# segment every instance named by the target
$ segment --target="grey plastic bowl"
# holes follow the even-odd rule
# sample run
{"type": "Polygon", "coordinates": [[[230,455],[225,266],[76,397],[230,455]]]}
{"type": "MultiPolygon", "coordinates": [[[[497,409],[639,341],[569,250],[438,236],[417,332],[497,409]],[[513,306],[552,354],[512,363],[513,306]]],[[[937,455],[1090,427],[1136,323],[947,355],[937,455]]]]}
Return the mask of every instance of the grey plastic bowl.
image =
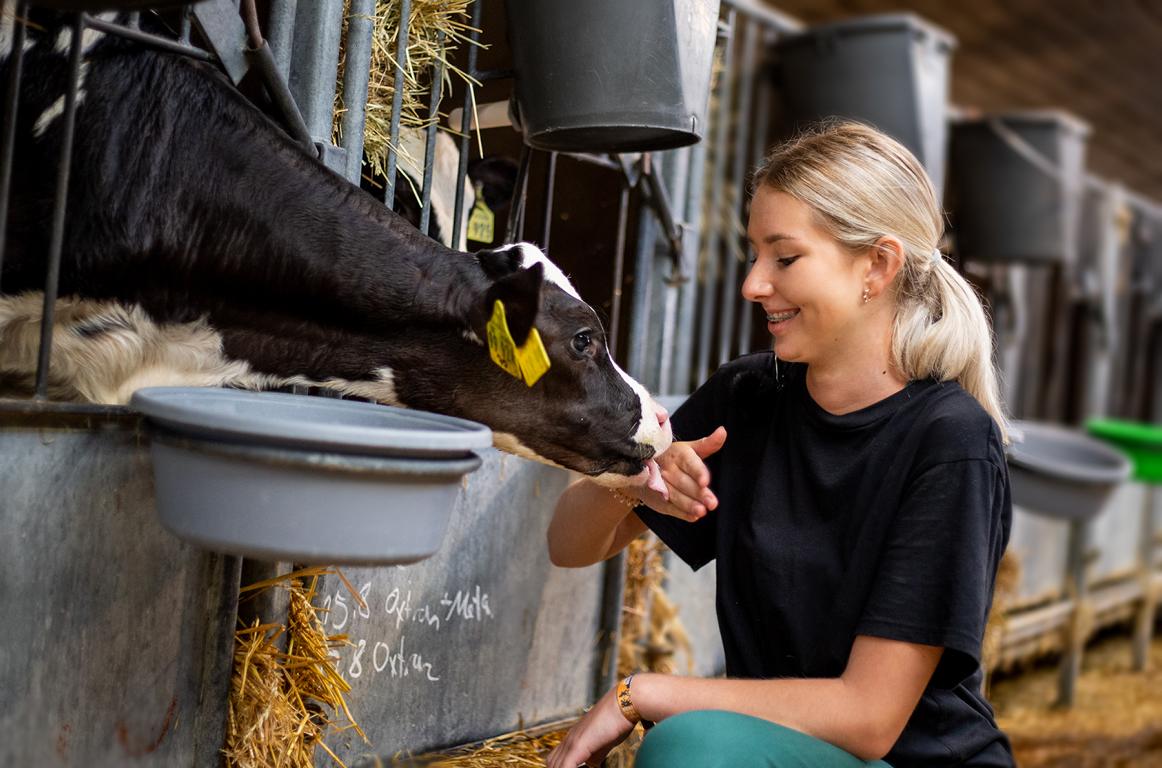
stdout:
{"type": "Polygon", "coordinates": [[[1116,487],[1130,477],[1132,466],[1125,456],[1103,443],[1080,432],[1053,425],[1014,421],[1011,432],[1013,442],[1007,450],[1013,502],[1038,515],[1069,520],[1090,520],[1102,511],[1116,487]]]}
{"type": "Polygon", "coordinates": [[[159,518],[166,528],[183,539],[212,550],[270,560],[304,563],[387,565],[412,563],[434,554],[443,538],[462,477],[482,463],[473,450],[491,446],[491,430],[479,424],[434,414],[371,404],[273,393],[260,393],[204,388],[149,388],[136,392],[130,404],[155,424],[152,451],[159,518]]]}

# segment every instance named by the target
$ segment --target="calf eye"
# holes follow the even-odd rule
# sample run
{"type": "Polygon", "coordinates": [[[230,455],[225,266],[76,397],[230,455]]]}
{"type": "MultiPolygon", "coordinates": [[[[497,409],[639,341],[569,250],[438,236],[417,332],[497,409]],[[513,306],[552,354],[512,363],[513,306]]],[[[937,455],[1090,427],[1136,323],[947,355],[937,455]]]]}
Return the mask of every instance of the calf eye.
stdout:
{"type": "Polygon", "coordinates": [[[592,340],[589,332],[579,332],[573,336],[571,344],[573,349],[577,354],[583,354],[587,352],[592,345],[592,340]]]}

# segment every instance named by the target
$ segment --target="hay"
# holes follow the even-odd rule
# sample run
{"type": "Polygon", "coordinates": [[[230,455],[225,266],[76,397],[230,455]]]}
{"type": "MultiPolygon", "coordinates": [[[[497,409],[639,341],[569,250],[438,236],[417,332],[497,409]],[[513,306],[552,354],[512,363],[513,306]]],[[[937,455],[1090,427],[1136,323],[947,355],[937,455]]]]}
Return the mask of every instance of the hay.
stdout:
{"type": "Polygon", "coordinates": [[[478,745],[459,748],[450,751],[429,753],[417,756],[404,755],[396,756],[390,764],[395,768],[499,768],[505,766],[544,766],[546,756],[563,741],[568,729],[557,724],[532,731],[515,731],[492,738],[478,745]]]}
{"type": "Polygon", "coordinates": [[[665,545],[651,534],[644,534],[627,546],[625,588],[623,598],[620,638],[618,650],[618,675],[622,676],[641,670],[672,674],[677,671],[676,654],[680,651],[686,655],[686,674],[693,672],[693,653],[688,634],[678,614],[678,608],[667,596],[663,587],[667,574],[663,564],[665,545]]]}
{"type": "Polygon", "coordinates": [[[1010,736],[1019,764],[1025,768],[1123,766],[1162,766],[1162,636],[1155,637],[1150,649],[1151,665],[1145,673],[1132,670],[1131,638],[1125,635],[1103,635],[1087,649],[1077,687],[1074,707],[1062,710],[1054,706],[1057,696],[1059,671],[1056,664],[1040,664],[994,681],[992,700],[1000,727],[1010,736]]]}
{"type": "Polygon", "coordinates": [[[227,737],[223,751],[226,765],[232,768],[266,768],[271,767],[314,768],[316,747],[323,750],[341,767],[342,763],[323,741],[333,733],[350,729],[367,739],[349,712],[343,695],[351,689],[336,669],[332,650],[347,643],[346,635],[326,636],[318,610],[312,603],[319,576],[337,572],[323,568],[309,568],[242,588],[241,592],[256,595],[268,589],[287,589],[289,599],[287,625],[259,622],[238,628],[235,636],[234,669],[228,706],[227,737]],[[341,725],[330,719],[342,713],[341,725]],[[285,651],[278,646],[285,638],[285,651]]]}
{"type": "MultiPolygon", "coordinates": [[[[474,0],[412,0],[409,18],[409,29],[400,125],[406,128],[422,129],[442,115],[430,116],[428,111],[433,63],[443,60],[444,64],[444,92],[449,93],[453,74],[463,81],[473,94],[478,82],[450,61],[460,44],[473,44],[469,36],[475,30],[468,22],[468,8],[474,0]]],[[[395,87],[397,37],[400,25],[399,3],[388,0],[377,0],[372,37],[372,51],[364,139],[364,160],[379,177],[385,176],[390,139],[391,110],[395,87]]],[[[332,133],[335,144],[341,143],[341,117],[346,108],[342,95],[342,84],[346,61],[345,43],[340,51],[332,133]]],[[[346,41],[347,21],[349,14],[349,1],[345,4],[342,40],[346,41]]],[[[421,166],[423,158],[409,156],[415,165],[421,166]]]]}

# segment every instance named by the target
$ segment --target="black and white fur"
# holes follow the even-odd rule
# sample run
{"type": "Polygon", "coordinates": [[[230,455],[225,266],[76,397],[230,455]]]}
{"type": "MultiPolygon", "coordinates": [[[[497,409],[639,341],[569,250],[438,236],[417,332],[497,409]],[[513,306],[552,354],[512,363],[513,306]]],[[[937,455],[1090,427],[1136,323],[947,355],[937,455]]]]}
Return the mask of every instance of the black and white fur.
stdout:
{"type": "MultiPolygon", "coordinates": [[[[612,361],[598,317],[545,255],[529,243],[469,254],[445,248],[308,156],[204,62],[145,49],[120,38],[87,37],[83,94],[78,116],[50,384],[56,397],[95,402],[124,402],[136,388],[158,383],[260,388],[289,383],[314,383],[383,402],[470,418],[492,426],[500,448],[619,483],[657,473],[650,457],[668,448],[672,436],[663,410],[612,361]],[[513,335],[521,344],[535,325],[545,343],[553,366],[531,389],[493,364],[481,339],[495,298],[504,301],[513,335]]],[[[64,86],[68,34],[46,13],[42,32],[29,29],[7,245],[0,290],[0,384],[26,389],[34,371],[56,159],[62,122],[53,112],[64,86]]],[[[0,82],[6,77],[12,27],[10,15],[0,25],[0,82]]]]}

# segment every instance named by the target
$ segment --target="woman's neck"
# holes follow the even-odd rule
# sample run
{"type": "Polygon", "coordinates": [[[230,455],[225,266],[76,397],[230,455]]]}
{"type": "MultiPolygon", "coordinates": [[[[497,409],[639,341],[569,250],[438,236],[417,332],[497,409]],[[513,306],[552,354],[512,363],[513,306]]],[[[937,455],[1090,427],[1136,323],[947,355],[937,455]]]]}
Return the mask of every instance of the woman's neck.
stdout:
{"type": "Polygon", "coordinates": [[[857,411],[897,393],[907,385],[907,380],[890,362],[890,328],[880,333],[869,333],[862,343],[851,344],[842,352],[827,359],[809,362],[806,374],[806,383],[809,394],[818,405],[830,413],[840,415],[857,411]]]}

